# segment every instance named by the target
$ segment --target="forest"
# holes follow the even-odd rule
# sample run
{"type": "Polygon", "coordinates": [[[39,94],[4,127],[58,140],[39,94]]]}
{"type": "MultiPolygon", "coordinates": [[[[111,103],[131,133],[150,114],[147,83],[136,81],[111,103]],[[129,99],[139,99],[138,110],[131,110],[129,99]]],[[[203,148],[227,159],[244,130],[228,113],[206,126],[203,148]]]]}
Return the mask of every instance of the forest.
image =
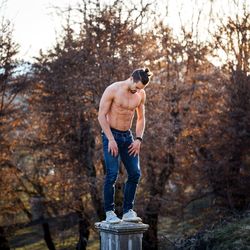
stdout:
{"type": "MultiPolygon", "coordinates": [[[[135,69],[148,67],[153,74],[150,82],[145,89],[147,96],[145,106],[146,126],[140,154],[142,176],[136,193],[135,210],[149,227],[143,238],[143,250],[170,249],[250,249],[250,36],[250,6],[248,1],[226,1],[235,12],[229,13],[216,9],[216,0],[204,1],[203,8],[194,8],[191,20],[181,22],[180,33],[176,34],[175,30],[163,20],[169,15],[168,0],[164,4],[164,15],[158,14],[157,7],[160,1],[128,1],[116,0],[108,4],[102,4],[97,0],[81,0],[78,5],[61,11],[63,32],[59,34],[51,48],[41,52],[31,63],[19,57],[20,46],[13,37],[14,26],[1,12],[6,1],[0,1],[0,213],[0,249],[25,249],[36,250],[49,249],[70,250],[99,249],[99,237],[93,223],[105,220],[102,195],[105,172],[101,138],[101,129],[97,118],[100,99],[106,87],[114,82],[127,79],[135,69]]],[[[127,177],[125,169],[121,163],[119,177],[116,184],[116,213],[122,216],[123,187],[127,177]]],[[[135,119],[132,128],[135,132],[135,119]]]]}

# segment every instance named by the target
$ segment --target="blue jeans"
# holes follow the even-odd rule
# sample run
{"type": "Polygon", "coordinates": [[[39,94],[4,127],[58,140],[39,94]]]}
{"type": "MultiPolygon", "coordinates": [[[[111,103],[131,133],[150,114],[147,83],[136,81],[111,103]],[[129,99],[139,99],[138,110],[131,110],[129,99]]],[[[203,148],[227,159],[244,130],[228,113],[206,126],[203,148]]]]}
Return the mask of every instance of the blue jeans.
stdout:
{"type": "Polygon", "coordinates": [[[118,146],[118,156],[114,157],[108,150],[108,140],[103,131],[102,133],[102,137],[104,157],[106,169],[106,174],[104,184],[104,206],[105,212],[112,210],[113,212],[115,209],[114,199],[115,195],[115,184],[118,176],[119,170],[119,163],[121,159],[126,169],[128,177],[125,185],[124,192],[123,209],[123,213],[129,212],[127,211],[133,208],[135,197],[136,190],[141,174],[139,162],[139,156],[129,155],[128,150],[128,146],[133,142],[133,138],[131,130],[125,131],[121,131],[111,128],[111,131],[118,146]]]}

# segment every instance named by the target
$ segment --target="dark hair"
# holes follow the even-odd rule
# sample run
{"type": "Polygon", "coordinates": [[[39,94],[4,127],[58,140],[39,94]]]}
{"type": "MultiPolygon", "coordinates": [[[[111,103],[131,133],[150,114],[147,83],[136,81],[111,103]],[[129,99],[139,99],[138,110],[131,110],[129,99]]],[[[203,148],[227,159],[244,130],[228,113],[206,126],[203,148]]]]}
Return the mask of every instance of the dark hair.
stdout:
{"type": "Polygon", "coordinates": [[[144,69],[137,69],[133,71],[132,75],[134,82],[136,82],[140,81],[145,85],[149,82],[149,78],[153,75],[152,74],[147,67],[144,71],[144,69]]]}

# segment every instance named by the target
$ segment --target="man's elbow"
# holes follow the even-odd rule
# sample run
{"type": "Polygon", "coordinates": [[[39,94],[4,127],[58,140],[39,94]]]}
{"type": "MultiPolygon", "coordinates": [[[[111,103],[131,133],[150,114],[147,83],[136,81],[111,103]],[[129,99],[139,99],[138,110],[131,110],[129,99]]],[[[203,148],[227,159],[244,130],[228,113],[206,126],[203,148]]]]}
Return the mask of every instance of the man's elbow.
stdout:
{"type": "Polygon", "coordinates": [[[106,116],[102,114],[98,114],[98,120],[100,124],[103,120],[104,120],[106,116]]]}
{"type": "Polygon", "coordinates": [[[140,117],[137,119],[137,123],[144,124],[145,124],[145,118],[144,117],[140,117]]]}
{"type": "Polygon", "coordinates": [[[98,120],[100,124],[101,119],[101,115],[98,115],[98,120]]]}
{"type": "Polygon", "coordinates": [[[137,118],[137,122],[138,121],[144,122],[145,120],[145,116],[138,116],[137,118]]]}

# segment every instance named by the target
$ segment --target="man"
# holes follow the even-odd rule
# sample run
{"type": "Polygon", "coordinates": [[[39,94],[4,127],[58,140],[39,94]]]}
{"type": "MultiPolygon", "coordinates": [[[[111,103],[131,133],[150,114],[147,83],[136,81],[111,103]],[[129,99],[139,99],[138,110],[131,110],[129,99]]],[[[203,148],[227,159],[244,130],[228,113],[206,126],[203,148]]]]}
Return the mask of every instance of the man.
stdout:
{"type": "Polygon", "coordinates": [[[104,185],[104,207],[106,214],[106,222],[113,223],[118,223],[121,221],[114,212],[115,208],[114,199],[115,187],[115,183],[118,176],[119,168],[119,159],[121,159],[127,171],[128,177],[124,190],[123,213],[122,220],[127,221],[140,222],[141,220],[133,210],[133,206],[135,197],[136,190],[141,174],[139,162],[139,154],[145,126],[145,112],[144,105],[146,97],[144,89],[148,83],[151,75],[148,69],[136,69],[127,80],[116,82],[106,88],[101,99],[99,109],[98,119],[102,129],[102,136],[103,148],[106,170],[106,175],[104,185]],[[134,140],[131,130],[132,123],[135,111],[137,112],[136,135],[134,140]]]}

